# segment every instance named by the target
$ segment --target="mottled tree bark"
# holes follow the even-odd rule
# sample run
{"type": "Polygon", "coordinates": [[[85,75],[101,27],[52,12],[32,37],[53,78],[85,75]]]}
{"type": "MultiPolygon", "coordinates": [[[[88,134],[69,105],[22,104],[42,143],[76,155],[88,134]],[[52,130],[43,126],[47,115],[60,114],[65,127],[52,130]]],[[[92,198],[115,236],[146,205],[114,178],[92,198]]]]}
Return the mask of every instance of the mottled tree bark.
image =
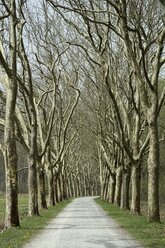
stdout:
{"type": "Polygon", "coordinates": [[[45,176],[44,169],[39,167],[38,170],[38,194],[39,204],[41,208],[46,209],[47,209],[46,195],[45,186],[45,176]]]}
{"type": "Polygon", "coordinates": [[[122,172],[121,168],[117,168],[116,173],[116,180],[115,191],[114,204],[118,206],[120,206],[121,196],[122,179],[122,172]]]}
{"type": "Polygon", "coordinates": [[[131,208],[131,212],[134,214],[140,214],[140,193],[141,193],[140,191],[141,187],[140,189],[141,181],[141,165],[139,162],[134,165],[133,164],[131,177],[132,181],[132,191],[131,208]]]}
{"type": "Polygon", "coordinates": [[[87,190],[86,181],[86,177],[84,173],[84,196],[87,196],[87,190]]]}
{"type": "Polygon", "coordinates": [[[129,173],[125,173],[123,176],[122,183],[121,200],[121,204],[120,208],[123,209],[128,209],[128,210],[130,209],[129,204],[129,193],[130,177],[130,173],[128,172],[129,173]]]}
{"type": "Polygon", "coordinates": [[[48,145],[47,150],[45,157],[45,161],[46,165],[45,164],[47,178],[48,194],[48,205],[51,206],[55,206],[55,202],[54,189],[54,180],[53,169],[51,165],[50,158],[51,160],[50,151],[50,145],[49,147],[48,145]]]}
{"type": "Polygon", "coordinates": [[[109,201],[110,203],[114,203],[115,192],[116,180],[115,175],[111,175],[110,180],[110,186],[109,197],[109,201]]]}
{"type": "Polygon", "coordinates": [[[159,204],[159,147],[158,132],[157,121],[154,117],[153,120],[150,121],[149,125],[150,145],[148,160],[148,221],[160,221],[159,204]]]}
{"type": "Polygon", "coordinates": [[[103,200],[103,188],[104,186],[102,173],[100,170],[100,196],[103,200]]]}
{"type": "Polygon", "coordinates": [[[34,116],[34,120],[32,120],[31,137],[30,153],[29,158],[29,164],[28,177],[29,195],[29,207],[28,212],[29,216],[39,215],[38,204],[38,194],[37,175],[37,145],[36,141],[37,137],[37,126],[36,121],[34,116]]]}
{"type": "Polygon", "coordinates": [[[70,178],[70,184],[72,197],[75,197],[76,196],[75,185],[73,178],[73,176],[71,173],[70,178]]]}
{"type": "Polygon", "coordinates": [[[51,206],[55,206],[55,202],[54,187],[54,181],[53,170],[52,168],[48,168],[47,170],[48,186],[48,205],[51,206]]]}
{"type": "Polygon", "coordinates": [[[68,198],[68,180],[65,170],[62,176],[63,184],[63,196],[64,200],[68,200],[69,196],[68,198]]]}
{"type": "Polygon", "coordinates": [[[69,197],[73,197],[71,188],[70,175],[68,178],[68,195],[69,197]]]}
{"type": "Polygon", "coordinates": [[[5,227],[8,228],[14,226],[19,226],[18,202],[18,192],[17,171],[17,155],[16,144],[15,129],[14,125],[15,121],[15,109],[16,93],[17,87],[15,82],[10,81],[12,87],[7,90],[6,114],[5,129],[5,133],[4,137],[5,149],[4,156],[5,154],[5,160],[6,182],[6,210],[5,223],[5,227]]]}
{"type": "Polygon", "coordinates": [[[109,182],[110,174],[108,170],[106,170],[105,179],[104,178],[103,192],[103,199],[106,200],[107,198],[108,186],[109,182]]]}
{"type": "Polygon", "coordinates": [[[59,183],[60,197],[60,201],[63,201],[64,199],[63,185],[62,173],[61,175],[60,173],[59,178],[59,183]]]}
{"type": "Polygon", "coordinates": [[[55,187],[55,202],[58,203],[60,202],[60,198],[59,185],[58,180],[56,177],[54,185],[55,187]]]}
{"type": "Polygon", "coordinates": [[[80,180],[79,176],[78,178],[78,192],[79,192],[78,196],[82,196],[82,190],[80,180]]]}
{"type": "Polygon", "coordinates": [[[10,65],[13,74],[13,78],[10,76],[7,87],[6,94],[7,92],[6,101],[5,127],[4,136],[4,153],[5,159],[6,181],[6,204],[5,227],[8,228],[14,226],[20,226],[19,220],[18,207],[18,193],[17,170],[17,152],[16,147],[15,124],[15,109],[17,93],[17,82],[15,78],[16,77],[17,69],[16,54],[17,50],[16,31],[16,19],[17,21],[16,12],[16,2],[13,0],[10,1],[11,6],[10,13],[10,38],[9,36],[10,42],[10,65]]]}
{"type": "Polygon", "coordinates": [[[76,191],[76,197],[79,197],[79,183],[77,177],[75,183],[76,189],[75,187],[76,191]]]}

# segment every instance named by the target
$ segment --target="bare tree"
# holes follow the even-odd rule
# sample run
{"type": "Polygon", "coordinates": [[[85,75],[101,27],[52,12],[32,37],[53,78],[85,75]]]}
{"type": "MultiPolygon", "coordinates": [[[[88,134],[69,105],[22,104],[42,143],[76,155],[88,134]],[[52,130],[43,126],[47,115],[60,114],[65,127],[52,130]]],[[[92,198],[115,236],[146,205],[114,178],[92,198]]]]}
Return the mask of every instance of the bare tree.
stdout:
{"type": "MultiPolygon", "coordinates": [[[[159,180],[159,151],[158,128],[157,119],[162,103],[164,96],[164,90],[159,102],[158,97],[158,91],[159,73],[164,61],[163,55],[164,49],[164,27],[157,13],[159,6],[154,0],[151,5],[148,1],[144,2],[123,1],[115,2],[107,0],[106,2],[98,4],[96,1],[86,1],[61,3],[58,1],[48,1],[61,16],[68,25],[77,32],[80,36],[92,49],[93,54],[99,59],[96,64],[100,65],[102,69],[103,80],[107,86],[108,91],[117,115],[118,123],[120,130],[123,147],[134,165],[134,169],[138,166],[140,169],[140,164],[141,156],[150,140],[150,145],[148,163],[149,186],[148,197],[148,220],[159,221],[159,188],[158,184],[159,180]],[[134,135],[133,140],[133,154],[131,154],[128,144],[123,123],[118,101],[115,97],[114,93],[111,87],[116,80],[113,76],[112,66],[109,62],[109,55],[111,58],[111,51],[116,48],[112,39],[110,52],[107,53],[107,48],[110,38],[119,39],[123,45],[130,75],[132,74],[137,87],[142,111],[147,121],[149,135],[140,150],[138,146],[139,127],[139,113],[135,116],[137,129],[133,130],[134,135]],[[73,20],[68,14],[64,15],[65,11],[69,11],[80,17],[73,20]],[[149,15],[155,15],[151,24],[149,15]],[[146,12],[150,4],[151,11],[146,12]],[[154,53],[154,57],[150,55],[154,53]]],[[[88,48],[77,43],[76,45],[80,47],[84,50],[88,57],[93,57],[89,53],[88,48]]],[[[138,185],[140,181],[140,177],[139,172],[135,170],[134,178],[138,185]]],[[[137,192],[135,192],[135,198],[137,198],[137,192]]],[[[95,64],[96,61],[92,59],[95,64]]]]}
{"type": "Polygon", "coordinates": [[[17,173],[17,152],[16,147],[15,124],[15,111],[17,92],[17,20],[16,1],[12,0],[9,5],[2,0],[2,7],[5,14],[0,20],[5,22],[4,18],[8,18],[7,19],[9,26],[8,32],[7,37],[8,35],[8,47],[7,54],[9,51],[9,59],[4,48],[3,39],[5,39],[6,34],[1,33],[0,48],[0,58],[1,64],[6,74],[6,101],[5,127],[4,136],[4,155],[5,159],[6,181],[6,208],[5,227],[8,228],[14,226],[19,226],[18,203],[18,196],[17,173]]]}

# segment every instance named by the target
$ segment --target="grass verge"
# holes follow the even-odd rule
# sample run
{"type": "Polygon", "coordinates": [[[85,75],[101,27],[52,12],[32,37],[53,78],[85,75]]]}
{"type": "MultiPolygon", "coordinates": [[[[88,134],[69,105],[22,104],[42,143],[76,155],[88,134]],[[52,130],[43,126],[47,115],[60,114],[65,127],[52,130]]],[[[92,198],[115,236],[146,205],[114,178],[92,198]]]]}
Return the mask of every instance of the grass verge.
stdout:
{"type": "Polygon", "coordinates": [[[120,225],[122,227],[128,231],[131,235],[141,243],[144,247],[163,248],[165,247],[165,222],[159,223],[148,223],[145,216],[139,215],[141,216],[136,215],[132,215],[129,211],[121,210],[120,208],[113,205],[104,201],[99,198],[95,199],[95,200],[108,214],[110,216],[117,221],[120,225]]]}
{"type": "MultiPolygon", "coordinates": [[[[23,246],[28,240],[38,232],[43,229],[44,226],[54,217],[67,205],[69,201],[65,201],[58,204],[54,207],[49,208],[49,210],[41,210],[40,213],[41,217],[26,217],[22,215],[21,222],[21,227],[19,228],[12,228],[8,230],[6,230],[0,233],[0,247],[3,248],[19,248],[23,246]]],[[[22,212],[24,213],[24,209],[22,212]]]]}
{"type": "MultiPolygon", "coordinates": [[[[23,219],[27,216],[28,212],[28,195],[26,194],[19,194],[18,201],[19,215],[21,221],[23,219]]],[[[0,230],[2,229],[4,225],[5,213],[5,194],[0,194],[0,230]]]]}

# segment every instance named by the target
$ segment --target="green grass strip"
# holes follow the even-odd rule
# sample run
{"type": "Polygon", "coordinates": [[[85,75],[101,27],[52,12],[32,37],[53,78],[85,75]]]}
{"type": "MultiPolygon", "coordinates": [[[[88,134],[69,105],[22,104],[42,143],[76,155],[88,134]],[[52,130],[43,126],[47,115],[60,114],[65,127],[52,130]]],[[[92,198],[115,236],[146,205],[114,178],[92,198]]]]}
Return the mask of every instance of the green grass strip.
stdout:
{"type": "Polygon", "coordinates": [[[144,246],[142,247],[164,248],[165,246],[165,222],[159,223],[148,223],[145,216],[139,215],[134,215],[129,213],[131,212],[124,210],[122,210],[118,207],[104,201],[99,198],[95,199],[95,201],[106,211],[109,216],[116,220],[116,222],[120,224],[121,227],[125,229],[137,240],[144,246]]]}
{"type": "Polygon", "coordinates": [[[49,208],[49,210],[41,210],[40,213],[41,216],[35,217],[24,217],[21,221],[21,227],[19,228],[12,228],[4,231],[0,233],[0,247],[3,248],[19,248],[23,246],[29,239],[43,229],[46,224],[60,212],[64,209],[64,207],[71,201],[65,201],[58,204],[54,207],[49,208]]]}

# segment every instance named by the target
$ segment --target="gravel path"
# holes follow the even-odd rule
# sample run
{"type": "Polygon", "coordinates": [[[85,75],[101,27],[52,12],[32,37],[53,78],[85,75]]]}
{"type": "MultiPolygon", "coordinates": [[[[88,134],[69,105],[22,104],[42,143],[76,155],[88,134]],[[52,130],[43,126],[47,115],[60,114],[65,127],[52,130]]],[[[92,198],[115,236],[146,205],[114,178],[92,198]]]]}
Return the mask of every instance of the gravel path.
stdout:
{"type": "Polygon", "coordinates": [[[104,211],[93,201],[93,197],[84,197],[82,198],[77,198],[64,209],[55,219],[51,220],[45,229],[40,232],[37,236],[24,246],[24,248],[86,248],[120,248],[124,247],[137,248],[143,248],[138,243],[121,228],[115,222],[115,221],[108,217],[104,211]]]}

